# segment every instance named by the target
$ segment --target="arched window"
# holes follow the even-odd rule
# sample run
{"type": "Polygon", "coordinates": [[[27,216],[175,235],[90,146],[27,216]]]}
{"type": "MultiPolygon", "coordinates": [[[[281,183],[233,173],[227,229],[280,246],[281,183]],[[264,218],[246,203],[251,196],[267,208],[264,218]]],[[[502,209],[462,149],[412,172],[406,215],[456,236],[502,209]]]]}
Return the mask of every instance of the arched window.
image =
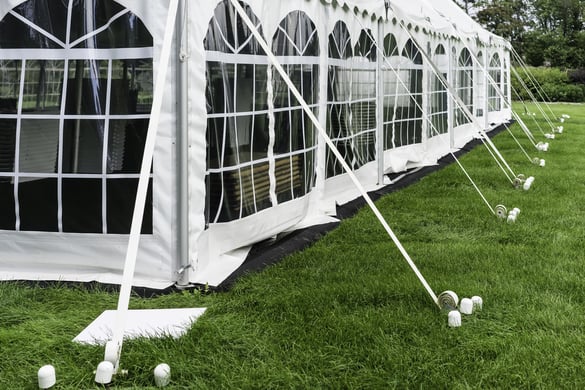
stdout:
{"type": "MultiPolygon", "coordinates": [[[[278,73],[274,71],[273,77],[275,133],[274,146],[276,189],[275,190],[278,203],[286,202],[304,195],[309,192],[314,185],[315,178],[316,136],[313,124],[278,73]]],[[[319,41],[315,25],[303,11],[293,11],[282,20],[273,38],[272,51],[280,58],[288,75],[311,109],[316,111],[318,107],[319,63],[319,41]]]]}
{"type": "MultiPolygon", "coordinates": [[[[371,30],[362,30],[354,47],[351,58],[345,62],[346,69],[342,70],[346,85],[345,94],[345,109],[343,126],[339,130],[337,138],[337,145],[345,160],[352,169],[357,169],[375,159],[376,115],[376,47],[371,30]]],[[[336,173],[342,173],[340,165],[336,173]]]]}
{"type": "MultiPolygon", "coordinates": [[[[429,136],[431,137],[440,134],[448,133],[448,95],[446,87],[438,75],[433,72],[430,78],[430,104],[429,117],[430,123],[429,136]]],[[[432,55],[433,60],[442,77],[447,81],[448,75],[448,57],[444,46],[440,43],[435,49],[432,55]]]]}
{"type": "MultiPolygon", "coordinates": [[[[22,231],[43,231],[85,233],[129,233],[150,112],[153,92],[152,37],[141,21],[129,10],[112,0],[94,1],[55,1],[27,0],[7,13],[0,26],[0,229],[22,231]]],[[[152,179],[150,180],[142,233],[152,233],[152,179]]]]}
{"type": "MultiPolygon", "coordinates": [[[[263,51],[247,26],[240,18],[230,1],[225,0],[217,6],[213,17],[209,24],[204,44],[206,52],[206,96],[208,116],[207,127],[206,226],[210,223],[225,222],[245,217],[271,206],[268,152],[269,138],[267,87],[267,60],[263,51]]],[[[241,2],[243,8],[260,32],[263,32],[259,21],[247,4],[241,2]]]]}
{"type": "MultiPolygon", "coordinates": [[[[346,158],[346,162],[351,162],[352,151],[351,146],[347,143],[350,126],[351,112],[350,108],[351,90],[351,57],[353,57],[353,51],[350,34],[344,22],[338,21],[329,36],[328,52],[329,56],[328,77],[328,103],[327,128],[328,134],[339,151],[346,158]]],[[[331,177],[343,173],[343,169],[341,165],[329,148],[327,148],[326,156],[327,166],[327,177],[331,177]]]]}
{"type": "MultiPolygon", "coordinates": [[[[473,64],[470,52],[465,47],[461,52],[458,58],[456,72],[456,90],[459,97],[470,113],[473,113],[473,64]]],[[[455,121],[456,126],[462,125],[471,122],[471,120],[462,108],[458,106],[456,110],[455,121]]]]}
{"type": "Polygon", "coordinates": [[[491,78],[488,90],[488,108],[489,112],[495,112],[501,110],[501,99],[502,75],[501,63],[499,55],[496,52],[492,57],[489,66],[489,74],[491,78]],[[495,82],[495,85],[491,82],[495,82]]]}
{"type": "Polygon", "coordinates": [[[398,81],[400,72],[399,70],[401,61],[400,53],[395,36],[391,32],[384,37],[384,60],[382,64],[383,85],[382,89],[383,97],[383,123],[384,145],[384,150],[390,149],[396,146],[393,139],[394,131],[395,108],[397,104],[397,92],[400,85],[398,81]]]}
{"type": "Polygon", "coordinates": [[[394,67],[397,77],[394,83],[394,91],[389,100],[393,105],[385,107],[387,118],[393,118],[390,122],[391,146],[396,147],[419,143],[422,141],[422,121],[423,63],[422,56],[414,42],[409,39],[401,52],[400,58],[394,67]]]}
{"type": "Polygon", "coordinates": [[[486,65],[484,61],[484,56],[482,51],[479,51],[477,55],[477,66],[475,67],[475,71],[474,78],[475,84],[473,88],[475,92],[474,96],[475,116],[479,118],[484,116],[486,97],[486,87],[485,89],[487,74],[486,76],[485,69],[486,65]]]}

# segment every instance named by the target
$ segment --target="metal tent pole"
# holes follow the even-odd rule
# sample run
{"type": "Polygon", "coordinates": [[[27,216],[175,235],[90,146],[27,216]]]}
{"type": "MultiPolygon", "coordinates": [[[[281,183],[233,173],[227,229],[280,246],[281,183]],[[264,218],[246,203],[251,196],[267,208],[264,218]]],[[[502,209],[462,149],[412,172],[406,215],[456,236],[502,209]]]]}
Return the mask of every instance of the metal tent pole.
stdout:
{"type": "Polygon", "coordinates": [[[177,206],[176,210],[177,226],[177,249],[176,253],[178,269],[177,285],[184,286],[189,284],[189,270],[190,266],[189,251],[189,215],[188,192],[189,188],[188,181],[188,154],[189,150],[188,125],[188,114],[189,110],[188,101],[188,60],[189,56],[188,37],[188,4],[186,0],[179,0],[180,20],[176,27],[178,56],[177,67],[177,112],[176,150],[177,156],[176,160],[177,180],[177,206]]]}

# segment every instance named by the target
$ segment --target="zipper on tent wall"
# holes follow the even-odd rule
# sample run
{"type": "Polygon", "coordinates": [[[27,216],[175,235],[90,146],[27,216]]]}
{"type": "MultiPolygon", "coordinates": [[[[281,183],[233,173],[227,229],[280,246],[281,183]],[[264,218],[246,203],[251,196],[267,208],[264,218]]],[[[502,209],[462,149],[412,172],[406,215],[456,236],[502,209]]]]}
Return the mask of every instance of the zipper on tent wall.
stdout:
{"type": "MultiPolygon", "coordinates": [[[[311,202],[311,207],[317,203],[321,209],[322,202],[325,192],[325,186],[327,167],[327,161],[326,154],[327,148],[321,135],[316,131],[317,144],[316,154],[317,156],[314,170],[316,174],[316,179],[314,189],[320,201],[318,202],[311,202]]],[[[328,67],[327,56],[319,55],[319,81],[318,86],[319,90],[318,97],[328,97],[328,67]]],[[[328,117],[328,102],[327,98],[319,98],[318,114],[318,118],[321,125],[326,129],[328,117]]],[[[327,53],[328,40],[319,40],[321,46],[319,49],[319,53],[327,53]]],[[[274,184],[276,187],[276,177],[274,184]]],[[[323,213],[323,210],[318,211],[323,213]]]]}
{"type": "MultiPolygon", "coordinates": [[[[421,65],[421,83],[422,87],[421,106],[421,118],[428,118],[426,120],[422,120],[422,133],[421,140],[424,145],[426,145],[429,138],[429,132],[432,131],[431,127],[431,123],[428,119],[430,116],[430,81],[431,77],[429,77],[428,67],[429,65],[427,61],[423,60],[421,65]]],[[[427,42],[427,47],[423,49],[425,49],[430,57],[431,46],[430,42],[427,42]]]]}
{"type": "MultiPolygon", "coordinates": [[[[484,89],[483,94],[484,92],[483,106],[484,128],[488,129],[491,125],[489,121],[489,92],[490,85],[489,81],[484,83],[484,89]]],[[[487,80],[487,76],[490,70],[488,66],[490,60],[487,49],[486,47],[485,54],[483,57],[484,62],[483,65],[484,80],[488,81],[487,80]]],[[[503,74],[502,70],[504,61],[501,61],[502,63],[499,71],[503,74]]]]}

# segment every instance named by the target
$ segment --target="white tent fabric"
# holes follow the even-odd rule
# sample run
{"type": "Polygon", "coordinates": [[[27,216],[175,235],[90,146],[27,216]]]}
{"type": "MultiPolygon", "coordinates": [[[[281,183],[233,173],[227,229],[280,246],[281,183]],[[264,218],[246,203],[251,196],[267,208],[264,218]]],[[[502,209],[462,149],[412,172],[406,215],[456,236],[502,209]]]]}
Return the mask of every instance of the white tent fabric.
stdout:
{"type": "MultiPolygon", "coordinates": [[[[10,0],[0,3],[0,27],[32,31],[30,40],[0,37],[0,104],[0,144],[0,266],[0,279],[96,281],[119,284],[128,237],[128,212],[137,175],[129,153],[139,153],[141,130],[149,118],[148,105],[161,48],[168,0],[109,0],[53,3],[46,0],[10,0]],[[41,128],[48,129],[50,142],[36,155],[37,137],[41,128]],[[41,188],[48,193],[46,199],[34,202],[41,188]],[[54,103],[49,103],[49,88],[56,89],[54,103]],[[132,111],[119,108],[133,102],[132,111]],[[56,28],[59,14],[64,29],[56,28]]],[[[182,3],[154,158],[150,198],[136,269],[135,285],[161,288],[179,281],[217,285],[242,263],[251,245],[286,231],[332,220],[337,206],[359,195],[289,93],[226,0],[188,1],[182,3]],[[178,118],[183,111],[187,117],[187,145],[178,142],[178,118]],[[179,176],[178,155],[187,153],[187,178],[179,176]],[[180,206],[178,190],[187,190],[187,211],[180,206]],[[186,80],[176,81],[181,66],[186,65],[186,80]],[[181,218],[186,218],[187,232],[179,231],[181,218]]],[[[294,0],[283,2],[251,0],[241,2],[298,87],[366,189],[372,190],[384,185],[383,175],[432,164],[478,135],[473,121],[467,120],[419,52],[424,49],[486,131],[510,119],[510,106],[498,98],[495,87],[509,97],[509,43],[485,31],[449,0],[347,0],[294,0]],[[469,60],[466,51],[483,60],[484,66],[469,60]],[[487,69],[500,85],[490,86],[486,74],[487,69]]]]}

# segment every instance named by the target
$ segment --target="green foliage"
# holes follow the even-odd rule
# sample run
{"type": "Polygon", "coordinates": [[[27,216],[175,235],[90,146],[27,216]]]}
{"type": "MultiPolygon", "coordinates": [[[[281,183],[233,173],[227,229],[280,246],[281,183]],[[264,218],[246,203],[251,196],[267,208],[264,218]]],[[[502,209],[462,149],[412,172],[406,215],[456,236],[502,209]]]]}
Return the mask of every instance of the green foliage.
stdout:
{"type": "Polygon", "coordinates": [[[555,31],[565,37],[571,37],[583,28],[583,13],[584,5],[582,0],[533,0],[534,17],[536,22],[536,28],[543,31],[555,31]]]}
{"type": "Polygon", "coordinates": [[[529,64],[535,66],[540,66],[546,63],[547,65],[566,69],[585,67],[585,32],[579,32],[569,38],[555,33],[547,33],[539,36],[537,33],[525,37],[524,50],[524,56],[529,64]],[[532,53],[539,51],[543,54],[540,58],[532,53]]]}
{"type": "Polygon", "coordinates": [[[539,67],[537,68],[528,68],[529,73],[537,82],[536,84],[531,82],[524,69],[518,68],[517,72],[522,78],[524,82],[529,88],[529,93],[516,77],[512,77],[512,85],[516,95],[512,97],[515,99],[526,101],[531,101],[531,92],[534,97],[540,98],[540,93],[544,92],[545,96],[553,102],[581,102],[585,101],[585,85],[581,84],[572,84],[568,72],[557,68],[551,68],[539,67]],[[540,86],[542,87],[542,91],[539,90],[540,86]]]}
{"type": "Polygon", "coordinates": [[[528,64],[534,66],[540,66],[547,65],[564,68],[585,68],[585,32],[583,31],[585,10],[585,0],[498,0],[484,0],[474,3],[477,9],[476,20],[490,31],[508,39],[528,64]]]}
{"type": "Polygon", "coordinates": [[[542,85],[544,91],[551,101],[556,102],[584,102],[584,90],[582,86],[569,84],[562,84],[564,85],[546,83],[542,85]]]}
{"type": "Polygon", "coordinates": [[[545,62],[545,51],[547,48],[551,39],[550,34],[546,34],[536,31],[531,31],[523,34],[521,44],[516,46],[517,51],[521,45],[525,62],[529,65],[537,67],[538,66],[543,66],[545,62]]]}
{"type": "Polygon", "coordinates": [[[567,50],[568,44],[567,40],[562,37],[557,36],[555,40],[551,40],[548,46],[544,50],[544,56],[552,67],[563,67],[567,62],[569,54],[569,50],[567,50]]]}
{"type": "Polygon", "coordinates": [[[490,31],[508,39],[514,44],[520,37],[524,33],[526,25],[528,24],[527,15],[524,11],[526,8],[526,0],[502,0],[498,1],[480,1],[477,5],[481,8],[477,11],[476,20],[490,31]]]}

